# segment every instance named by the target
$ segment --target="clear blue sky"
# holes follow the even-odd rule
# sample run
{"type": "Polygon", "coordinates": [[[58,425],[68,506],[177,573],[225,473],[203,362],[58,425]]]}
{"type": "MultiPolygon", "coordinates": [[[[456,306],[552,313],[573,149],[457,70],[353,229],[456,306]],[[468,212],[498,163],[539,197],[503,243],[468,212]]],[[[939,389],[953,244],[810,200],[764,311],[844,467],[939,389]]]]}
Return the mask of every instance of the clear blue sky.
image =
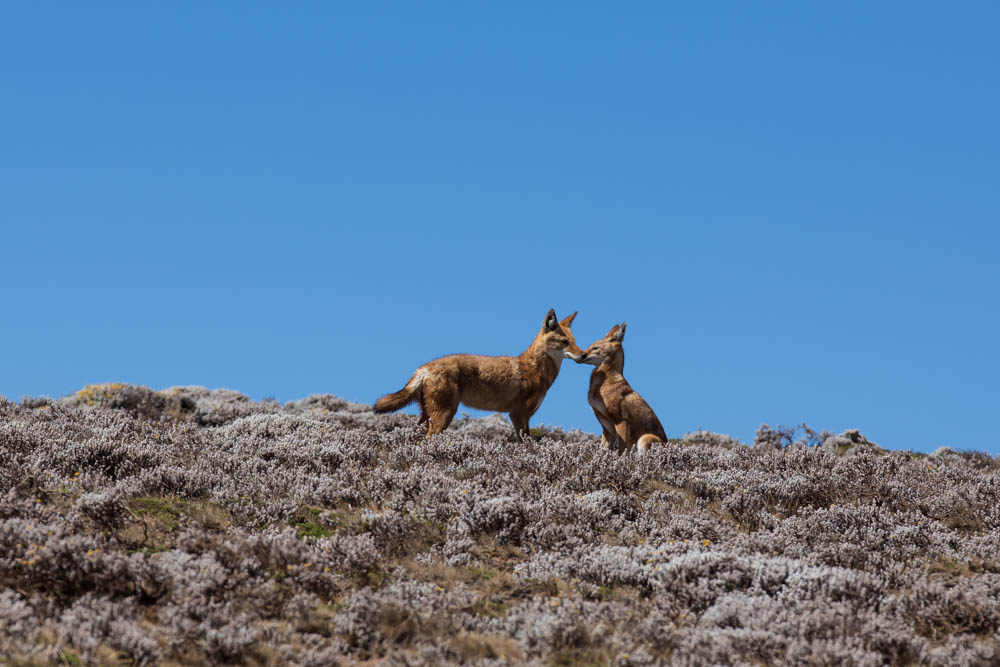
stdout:
{"type": "MultiPolygon", "coordinates": [[[[515,354],[527,346],[550,306],[561,316],[578,309],[577,338],[584,345],[628,320],[626,378],[653,405],[671,436],[701,427],[751,440],[758,425],[801,422],[837,431],[855,426],[886,447],[929,451],[941,445],[997,452],[1000,230],[1000,8],[993,2],[714,3],[683,8],[660,2],[495,7],[484,3],[96,3],[6,3],[0,10],[0,278],[3,282],[0,394],[59,396],[92,382],[125,381],[155,387],[194,383],[287,400],[323,391],[366,403],[401,387],[417,365],[447,352],[515,354]]],[[[585,398],[590,368],[567,363],[533,422],[598,430],[585,398]]]]}

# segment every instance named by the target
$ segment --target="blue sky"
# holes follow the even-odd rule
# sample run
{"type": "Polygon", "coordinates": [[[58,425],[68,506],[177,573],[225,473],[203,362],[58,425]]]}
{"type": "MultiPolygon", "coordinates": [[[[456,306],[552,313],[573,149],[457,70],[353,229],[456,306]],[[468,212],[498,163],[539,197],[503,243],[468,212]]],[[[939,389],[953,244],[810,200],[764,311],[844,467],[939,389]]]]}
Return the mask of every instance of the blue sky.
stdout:
{"type": "MultiPolygon", "coordinates": [[[[575,332],[583,345],[628,320],[626,377],[656,410],[671,436],[702,427],[751,440],[758,425],[807,423],[836,431],[856,427],[886,447],[930,451],[941,445],[997,452],[1000,214],[1000,49],[995,33],[1000,11],[994,3],[720,3],[682,8],[659,3],[507,5],[424,3],[95,3],[58,5],[7,3],[0,10],[0,276],[4,285],[0,395],[64,395],[92,382],[125,381],[158,388],[191,383],[287,400],[323,391],[366,403],[402,385],[417,365],[445,353],[517,354],[528,345],[550,306],[561,316],[578,309],[575,332]]],[[[599,430],[585,399],[590,368],[567,363],[533,422],[599,430]]]]}

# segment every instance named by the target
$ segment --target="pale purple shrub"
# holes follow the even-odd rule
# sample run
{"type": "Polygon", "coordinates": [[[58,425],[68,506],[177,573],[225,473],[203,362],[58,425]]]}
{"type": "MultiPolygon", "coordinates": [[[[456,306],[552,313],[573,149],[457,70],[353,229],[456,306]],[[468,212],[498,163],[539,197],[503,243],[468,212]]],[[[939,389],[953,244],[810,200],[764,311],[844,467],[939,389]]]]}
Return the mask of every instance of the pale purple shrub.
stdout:
{"type": "Polygon", "coordinates": [[[755,448],[707,431],[694,432],[637,457],[600,450],[596,436],[553,428],[531,442],[516,442],[505,418],[460,419],[444,433],[427,440],[411,415],[373,415],[367,407],[322,394],[282,405],[223,390],[183,387],[161,392],[124,385],[100,385],[63,400],[0,401],[0,652],[14,661],[55,662],[63,649],[91,662],[110,649],[128,661],[279,662],[316,665],[371,659],[393,664],[496,664],[588,661],[615,664],[852,663],[995,664],[1000,640],[1000,465],[990,455],[946,450],[927,456],[884,450],[851,429],[837,436],[805,427],[762,429],[755,448]]]}
{"type": "Polygon", "coordinates": [[[18,648],[21,653],[30,654],[39,630],[39,620],[36,611],[20,593],[12,589],[0,590],[0,635],[13,645],[8,648],[18,648]]]}
{"type": "Polygon", "coordinates": [[[120,650],[137,664],[151,664],[159,658],[160,652],[157,642],[141,629],[134,619],[135,603],[127,598],[120,602],[114,602],[106,598],[87,593],[65,610],[60,619],[64,641],[81,652],[81,657],[89,661],[94,659],[95,653],[99,645],[106,644],[120,650]]]}
{"type": "Polygon", "coordinates": [[[112,487],[103,490],[86,493],[79,497],[70,511],[89,520],[103,530],[113,530],[120,527],[125,523],[128,510],[121,491],[118,487],[112,487]]]}
{"type": "Polygon", "coordinates": [[[730,448],[736,447],[741,445],[739,440],[729,435],[716,433],[708,430],[699,429],[698,431],[690,432],[680,438],[680,442],[693,445],[701,445],[713,447],[730,448]]]}

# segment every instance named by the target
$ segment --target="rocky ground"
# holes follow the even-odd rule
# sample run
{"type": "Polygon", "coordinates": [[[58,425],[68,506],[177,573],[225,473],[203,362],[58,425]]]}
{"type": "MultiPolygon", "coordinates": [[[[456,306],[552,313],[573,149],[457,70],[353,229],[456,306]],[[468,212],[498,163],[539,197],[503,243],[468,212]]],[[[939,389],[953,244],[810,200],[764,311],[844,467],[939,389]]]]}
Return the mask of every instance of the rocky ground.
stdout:
{"type": "Polygon", "coordinates": [[[592,434],[542,430],[534,442],[516,443],[503,419],[459,420],[444,434],[425,442],[411,415],[374,416],[367,407],[324,395],[290,403],[254,402],[235,392],[188,387],[159,391],[126,385],[98,385],[63,399],[0,400],[0,663],[327,664],[382,661],[387,664],[906,664],[998,664],[1000,653],[1000,461],[984,454],[940,451],[931,456],[880,449],[855,431],[839,435],[763,427],[750,447],[715,433],[692,433],[639,459],[605,452],[592,434]]]}

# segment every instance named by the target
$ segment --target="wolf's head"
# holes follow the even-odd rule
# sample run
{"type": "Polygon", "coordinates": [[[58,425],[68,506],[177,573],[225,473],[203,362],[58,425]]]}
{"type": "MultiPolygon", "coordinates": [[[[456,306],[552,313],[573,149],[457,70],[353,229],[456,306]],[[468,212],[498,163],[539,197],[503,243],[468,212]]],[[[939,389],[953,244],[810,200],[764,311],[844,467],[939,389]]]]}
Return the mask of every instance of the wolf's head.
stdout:
{"type": "Polygon", "coordinates": [[[624,358],[622,344],[627,323],[623,322],[613,326],[606,336],[593,343],[587,348],[582,357],[575,359],[579,363],[584,363],[597,366],[610,359],[624,358]]]}
{"type": "Polygon", "coordinates": [[[565,357],[578,361],[583,354],[583,350],[578,347],[571,329],[571,324],[578,313],[575,312],[561,321],[557,319],[554,309],[550,309],[546,315],[537,338],[544,348],[547,354],[557,361],[565,357]]]}

